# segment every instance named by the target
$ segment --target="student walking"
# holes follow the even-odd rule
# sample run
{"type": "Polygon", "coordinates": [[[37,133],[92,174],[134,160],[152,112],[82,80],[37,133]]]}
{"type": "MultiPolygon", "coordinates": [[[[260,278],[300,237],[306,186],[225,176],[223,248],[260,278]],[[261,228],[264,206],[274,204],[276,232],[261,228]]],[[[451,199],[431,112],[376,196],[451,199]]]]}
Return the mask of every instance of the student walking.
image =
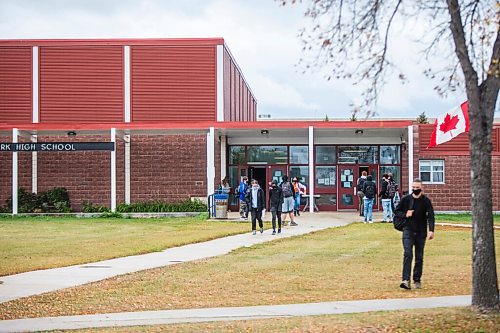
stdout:
{"type": "Polygon", "coordinates": [[[248,177],[244,176],[241,181],[238,188],[239,200],[240,207],[239,212],[240,216],[240,220],[247,220],[248,216],[248,212],[249,212],[246,199],[246,195],[248,188],[248,177]]]}
{"type": "Polygon", "coordinates": [[[256,222],[258,219],[260,229],[260,233],[263,233],[262,211],[264,208],[265,201],[264,196],[264,191],[260,187],[257,180],[253,179],[251,183],[251,188],[247,192],[247,203],[250,208],[252,225],[252,231],[255,236],[256,232],[256,222]]]}
{"type": "Polygon", "coordinates": [[[301,196],[306,193],[306,186],[300,183],[300,178],[294,177],[292,179],[292,184],[294,188],[295,195],[294,196],[295,201],[294,206],[294,216],[300,216],[300,208],[301,196]]]}
{"type": "Polygon", "coordinates": [[[357,187],[357,194],[359,201],[358,207],[359,213],[360,216],[364,216],[364,200],[363,200],[365,195],[363,191],[363,187],[365,180],[366,182],[367,175],[367,171],[362,171],[362,175],[359,179],[358,177],[356,189],[357,187]]]}
{"type": "Polygon", "coordinates": [[[269,208],[272,214],[272,226],[273,230],[272,234],[275,235],[276,233],[276,218],[278,222],[278,234],[281,233],[281,228],[282,224],[281,217],[281,211],[283,202],[283,198],[282,189],[278,185],[277,181],[273,180],[270,187],[269,192],[269,208]]]}
{"type": "Polygon", "coordinates": [[[410,281],[411,273],[411,266],[413,258],[413,248],[415,253],[415,261],[413,271],[413,281],[416,289],[422,289],[421,279],[423,270],[423,261],[424,251],[427,235],[427,228],[429,229],[428,238],[431,241],[434,237],[434,224],[435,226],[434,212],[431,200],[423,194],[422,180],[418,179],[414,179],[412,187],[413,193],[403,197],[400,202],[395,211],[398,217],[407,218],[406,225],[403,227],[402,240],[404,252],[401,288],[406,289],[411,289],[410,281]]]}
{"type": "Polygon", "coordinates": [[[368,175],[366,180],[363,185],[364,201],[364,223],[373,223],[372,218],[372,212],[374,200],[376,196],[376,185],[373,181],[372,175],[368,175]]]}
{"type": "Polygon", "coordinates": [[[294,221],[294,217],[293,213],[295,201],[294,199],[295,195],[293,186],[288,180],[288,176],[285,174],[282,178],[283,181],[281,185],[282,192],[283,196],[282,213],[282,221],[283,225],[286,225],[286,216],[289,215],[291,220],[290,225],[293,226],[299,225],[294,221]]]}
{"type": "MultiPolygon", "coordinates": [[[[379,194],[381,201],[383,209],[383,218],[382,222],[384,223],[388,221],[392,223],[393,218],[392,205],[392,198],[394,196],[394,193],[392,193],[392,197],[390,193],[389,192],[389,178],[388,174],[383,174],[382,179],[382,183],[381,190],[379,194]]],[[[391,185],[394,185],[394,181],[393,184],[391,185]]]]}

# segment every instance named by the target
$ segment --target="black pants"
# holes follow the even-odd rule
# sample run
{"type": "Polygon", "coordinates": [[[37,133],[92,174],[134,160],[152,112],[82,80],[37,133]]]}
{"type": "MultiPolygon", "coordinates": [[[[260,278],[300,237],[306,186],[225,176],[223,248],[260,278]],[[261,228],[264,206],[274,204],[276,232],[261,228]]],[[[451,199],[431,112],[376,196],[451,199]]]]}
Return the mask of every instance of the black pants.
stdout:
{"type": "Polygon", "coordinates": [[[272,227],[274,231],[276,228],[276,218],[278,222],[278,229],[281,229],[282,224],[281,217],[281,211],[272,210],[271,212],[272,214],[272,227]]]}
{"type": "Polygon", "coordinates": [[[259,227],[262,228],[263,228],[262,214],[262,210],[260,209],[255,208],[251,208],[251,216],[252,226],[252,230],[256,230],[256,220],[260,221],[259,222],[259,227]]]}
{"type": "Polygon", "coordinates": [[[402,241],[404,249],[403,269],[402,276],[402,280],[406,280],[410,281],[411,271],[411,266],[413,258],[413,246],[415,249],[415,262],[413,272],[413,282],[420,282],[423,270],[423,261],[424,249],[426,240],[426,236],[412,231],[407,228],[406,227],[403,231],[402,241]]]}

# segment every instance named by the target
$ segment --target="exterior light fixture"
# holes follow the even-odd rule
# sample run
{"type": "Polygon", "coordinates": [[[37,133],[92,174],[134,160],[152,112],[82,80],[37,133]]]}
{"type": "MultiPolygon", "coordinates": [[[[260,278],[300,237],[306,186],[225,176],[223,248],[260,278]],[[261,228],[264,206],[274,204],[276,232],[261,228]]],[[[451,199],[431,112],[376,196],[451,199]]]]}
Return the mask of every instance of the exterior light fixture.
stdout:
{"type": "Polygon", "coordinates": [[[261,135],[268,135],[269,134],[269,130],[265,129],[264,129],[262,130],[261,131],[261,135]]]}
{"type": "Polygon", "coordinates": [[[68,131],[67,134],[69,136],[75,136],[78,134],[74,131],[68,131]]]}
{"type": "Polygon", "coordinates": [[[355,134],[357,135],[361,135],[365,132],[361,129],[357,129],[356,131],[355,129],[355,134]]]}

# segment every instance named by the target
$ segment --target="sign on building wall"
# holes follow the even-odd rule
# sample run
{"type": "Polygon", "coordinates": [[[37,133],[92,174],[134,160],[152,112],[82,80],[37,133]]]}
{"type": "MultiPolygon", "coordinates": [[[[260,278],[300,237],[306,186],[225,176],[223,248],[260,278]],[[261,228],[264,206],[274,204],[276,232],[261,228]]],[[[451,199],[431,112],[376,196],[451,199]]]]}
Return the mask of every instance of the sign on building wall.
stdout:
{"type": "Polygon", "coordinates": [[[56,142],[42,143],[38,142],[36,143],[0,143],[0,152],[60,152],[83,151],[115,151],[115,142],[70,142],[72,143],[64,142],[56,142]]]}

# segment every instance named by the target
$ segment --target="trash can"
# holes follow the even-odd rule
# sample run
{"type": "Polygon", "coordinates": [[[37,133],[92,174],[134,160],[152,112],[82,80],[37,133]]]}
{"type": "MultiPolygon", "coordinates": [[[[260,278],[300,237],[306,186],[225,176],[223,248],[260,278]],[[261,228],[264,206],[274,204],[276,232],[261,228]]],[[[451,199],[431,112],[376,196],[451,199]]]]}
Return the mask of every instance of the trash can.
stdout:
{"type": "Polygon", "coordinates": [[[215,195],[215,218],[218,219],[227,219],[228,203],[228,197],[229,197],[228,193],[225,193],[221,191],[217,191],[215,195]]]}

